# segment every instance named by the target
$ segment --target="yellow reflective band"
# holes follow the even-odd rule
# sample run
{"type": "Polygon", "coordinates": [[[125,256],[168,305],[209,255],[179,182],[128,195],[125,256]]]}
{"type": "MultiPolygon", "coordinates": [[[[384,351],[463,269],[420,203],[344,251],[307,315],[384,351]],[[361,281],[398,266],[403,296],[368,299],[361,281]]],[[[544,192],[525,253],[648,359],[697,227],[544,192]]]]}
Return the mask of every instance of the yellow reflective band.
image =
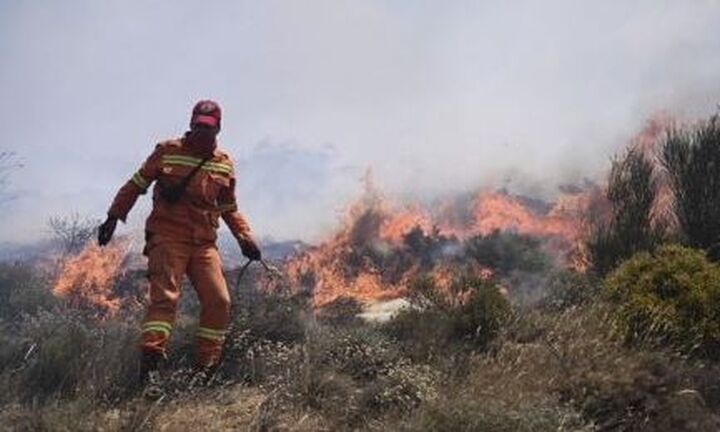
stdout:
{"type": "Polygon", "coordinates": [[[203,166],[202,169],[206,171],[214,172],[227,175],[229,175],[233,172],[230,169],[217,167],[215,166],[203,166]]]}
{"type": "Polygon", "coordinates": [[[220,204],[219,203],[218,208],[221,212],[234,211],[237,209],[237,205],[235,204],[220,204]]]}
{"type": "Polygon", "coordinates": [[[171,336],[170,335],[170,330],[164,327],[158,326],[146,326],[148,327],[144,327],[142,332],[144,333],[149,332],[158,332],[162,333],[167,337],[171,336]]]}
{"type": "Polygon", "coordinates": [[[201,334],[199,334],[195,335],[199,338],[207,339],[219,342],[225,341],[223,336],[216,336],[201,334]]]}
{"type": "Polygon", "coordinates": [[[223,329],[215,329],[204,327],[199,327],[197,332],[204,332],[212,334],[220,335],[224,335],[227,331],[223,329]]]}
{"type": "MultiPolygon", "coordinates": [[[[224,174],[228,174],[228,175],[232,173],[232,169],[227,167],[209,166],[204,166],[200,168],[205,171],[217,172],[224,174]]],[[[179,165],[184,166],[195,167],[199,164],[182,161],[163,161],[167,165],[179,165]]]]}
{"type": "Polygon", "coordinates": [[[165,155],[161,158],[164,160],[176,160],[185,161],[198,164],[202,161],[202,159],[189,156],[181,155],[165,155]]]}
{"type": "Polygon", "coordinates": [[[142,177],[139,172],[136,172],[133,176],[131,180],[139,187],[144,190],[145,189],[149,186],[149,182],[142,177]]]}
{"type": "Polygon", "coordinates": [[[206,167],[212,170],[216,170],[217,171],[231,173],[232,171],[232,166],[227,164],[222,163],[208,162],[210,163],[206,163],[203,167],[205,168],[206,167]]]}
{"type": "Polygon", "coordinates": [[[151,326],[154,326],[166,328],[169,332],[172,328],[172,324],[168,322],[162,321],[148,321],[143,324],[143,328],[151,326]]]}
{"type": "Polygon", "coordinates": [[[163,160],[163,163],[169,165],[179,165],[192,167],[196,167],[199,163],[200,162],[194,162],[179,160],[163,160]]]}
{"type": "Polygon", "coordinates": [[[196,336],[200,338],[210,339],[211,340],[220,341],[224,340],[226,332],[225,330],[217,330],[204,327],[199,327],[196,336]]]}
{"type": "MultiPolygon", "coordinates": [[[[198,158],[189,156],[179,155],[165,155],[161,157],[163,161],[177,161],[186,162],[190,163],[197,164],[201,163],[203,159],[198,158]]],[[[225,169],[231,169],[231,165],[223,162],[208,161],[205,165],[213,165],[225,169]]]]}

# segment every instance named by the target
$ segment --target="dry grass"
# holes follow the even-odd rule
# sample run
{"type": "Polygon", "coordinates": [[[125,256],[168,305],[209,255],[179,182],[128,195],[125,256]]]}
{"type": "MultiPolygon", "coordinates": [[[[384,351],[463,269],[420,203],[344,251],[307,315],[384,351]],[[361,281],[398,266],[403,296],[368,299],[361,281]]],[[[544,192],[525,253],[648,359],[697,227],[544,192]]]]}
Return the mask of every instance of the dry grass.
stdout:
{"type": "MultiPolygon", "coordinates": [[[[249,430],[254,431],[430,431],[657,430],[661,431],[716,430],[720,425],[714,413],[720,409],[720,371],[716,363],[701,363],[670,352],[625,345],[624,339],[615,329],[616,309],[603,301],[576,293],[598,282],[578,275],[567,275],[555,288],[544,291],[551,297],[533,306],[516,309],[482,346],[467,338],[439,338],[429,330],[443,327],[448,314],[464,312],[448,310],[443,314],[424,314],[411,338],[399,341],[385,327],[314,319],[301,300],[255,292],[253,304],[238,312],[224,365],[210,386],[188,389],[184,358],[190,353],[188,341],[173,346],[174,359],[169,369],[171,391],[159,404],[142,401],[133,383],[137,315],[102,321],[72,310],[55,307],[26,314],[21,320],[3,323],[0,382],[5,391],[0,398],[0,423],[8,430],[31,431],[249,430]],[[428,356],[417,355],[417,344],[435,354],[428,356]]],[[[195,322],[186,317],[179,320],[178,337],[189,337],[195,322]]],[[[413,326],[402,314],[393,325],[413,326]]]]}

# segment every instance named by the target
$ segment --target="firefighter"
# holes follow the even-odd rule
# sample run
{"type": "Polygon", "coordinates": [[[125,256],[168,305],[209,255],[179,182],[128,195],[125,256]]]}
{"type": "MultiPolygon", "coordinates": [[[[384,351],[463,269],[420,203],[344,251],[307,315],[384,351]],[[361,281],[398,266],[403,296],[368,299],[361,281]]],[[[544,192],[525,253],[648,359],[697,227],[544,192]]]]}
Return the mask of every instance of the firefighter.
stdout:
{"type": "Polygon", "coordinates": [[[221,262],[216,243],[219,218],[223,219],[238,242],[243,254],[251,260],[261,260],[261,252],[252,236],[246,219],[239,213],[235,197],[236,178],[233,164],[228,154],[218,148],[216,139],[221,127],[221,109],[215,101],[201,100],[193,107],[190,123],[190,130],[181,137],[160,142],[138,171],[120,188],[107,214],[107,219],[99,228],[98,242],[102,247],[111,240],[118,220],[124,221],[139,196],[145,193],[153,182],[153,209],[146,222],[146,243],[143,253],[148,257],[149,303],[142,326],[141,349],[141,380],[157,394],[160,385],[159,364],[165,359],[166,347],[174,325],[183,276],[187,275],[197,294],[202,308],[195,343],[195,359],[197,370],[206,373],[218,364],[226,331],[230,318],[230,297],[222,271],[221,262]]]}

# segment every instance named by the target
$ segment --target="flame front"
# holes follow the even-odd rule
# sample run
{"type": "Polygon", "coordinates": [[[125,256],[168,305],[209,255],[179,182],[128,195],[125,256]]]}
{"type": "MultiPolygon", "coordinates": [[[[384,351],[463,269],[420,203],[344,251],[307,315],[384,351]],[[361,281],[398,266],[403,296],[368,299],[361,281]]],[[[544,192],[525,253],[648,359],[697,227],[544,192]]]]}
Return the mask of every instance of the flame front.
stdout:
{"type": "MultiPolygon", "coordinates": [[[[507,231],[549,238],[548,247],[560,255],[565,255],[569,265],[582,269],[580,241],[583,231],[583,216],[591,195],[586,191],[561,197],[556,203],[543,213],[507,193],[485,191],[477,193],[464,210],[452,209],[453,205],[449,203],[442,205],[437,215],[433,216],[418,205],[395,206],[388,202],[368,181],[364,195],[347,210],[345,218],[337,232],[326,241],[289,260],[286,267],[292,286],[312,292],[315,306],[323,306],[341,297],[351,297],[362,302],[395,298],[406,295],[409,282],[422,273],[429,274],[441,290],[450,287],[457,265],[428,265],[423,262],[422,242],[430,238],[450,237],[460,239],[489,234],[496,230],[507,231]],[[412,251],[406,242],[407,236],[412,236],[413,231],[418,234],[420,244],[412,251]]],[[[463,270],[480,278],[492,277],[493,269],[475,265],[465,265],[463,270]]]]}
{"type": "Polygon", "coordinates": [[[113,314],[119,310],[121,300],[113,297],[112,290],[114,282],[121,270],[121,266],[126,254],[123,246],[117,243],[111,246],[101,247],[93,243],[86,246],[76,255],[64,259],[61,263],[58,275],[53,286],[53,294],[59,297],[66,298],[73,304],[79,306],[90,306],[104,313],[113,314]]]}

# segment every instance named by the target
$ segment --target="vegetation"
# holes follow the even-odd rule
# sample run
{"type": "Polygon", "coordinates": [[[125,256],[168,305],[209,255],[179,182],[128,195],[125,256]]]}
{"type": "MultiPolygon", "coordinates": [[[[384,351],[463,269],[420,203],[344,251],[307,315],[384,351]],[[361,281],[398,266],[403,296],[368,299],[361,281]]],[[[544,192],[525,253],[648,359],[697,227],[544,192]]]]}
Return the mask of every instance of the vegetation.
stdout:
{"type": "Polygon", "coordinates": [[[485,236],[477,236],[470,239],[466,245],[466,255],[481,265],[494,269],[500,276],[508,276],[513,271],[530,272],[540,272],[548,269],[551,265],[550,258],[541,250],[542,240],[532,236],[497,230],[485,236]]]}
{"type": "Polygon", "coordinates": [[[716,358],[720,356],[720,282],[720,266],[710,263],[701,251],[675,245],[668,245],[658,248],[654,253],[642,252],[625,262],[607,278],[607,287],[613,299],[619,306],[620,325],[628,341],[648,341],[667,347],[676,347],[687,353],[699,354],[716,358]]]}
{"type": "Polygon", "coordinates": [[[609,272],[623,260],[642,250],[651,250],[662,241],[661,230],[653,225],[652,216],[652,207],[656,197],[657,187],[652,164],[640,150],[633,148],[622,156],[613,160],[608,182],[607,197],[611,208],[609,220],[596,220],[587,245],[594,271],[602,275],[609,272]]]}
{"type": "Polygon", "coordinates": [[[717,115],[691,128],[684,128],[671,130],[663,147],[663,163],[668,172],[675,202],[675,213],[685,242],[690,246],[705,249],[712,249],[714,258],[720,252],[718,248],[720,241],[720,163],[720,120],[717,115]]]}
{"type": "MultiPolygon", "coordinates": [[[[341,298],[318,310],[307,292],[271,292],[261,289],[257,273],[250,269],[234,301],[233,318],[221,366],[207,385],[191,386],[189,365],[199,304],[187,288],[173,334],[171,356],[165,371],[167,396],[155,404],[144,401],[136,384],[138,323],[144,308],[134,301],[113,316],[88,313],[50,295],[50,276],[31,263],[0,264],[0,387],[0,422],[6,430],[79,430],[428,431],[591,431],[598,430],[709,431],[720,430],[720,274],[720,266],[711,260],[717,235],[715,162],[716,120],[712,119],[695,130],[669,134],[663,153],[675,200],[681,244],[668,244],[667,227],[657,227],[651,213],[658,191],[656,166],[634,149],[612,163],[607,197],[611,208],[607,219],[596,226],[588,244],[593,270],[586,273],[556,267],[541,239],[501,231],[464,240],[411,230],[395,250],[366,242],[367,235],[357,232],[347,253],[348,272],[359,271],[363,262],[383,271],[383,280],[394,283],[411,268],[420,274],[408,287],[408,305],[386,322],[365,322],[357,316],[364,306],[352,298],[341,298]],[[492,267],[494,274],[478,278],[476,268],[492,267]],[[437,278],[437,268],[447,269],[449,277],[437,278]]],[[[130,299],[142,299],[142,277],[132,272],[119,278],[113,292],[130,299]]],[[[369,213],[359,226],[365,231],[377,229],[377,218],[369,213]]],[[[71,239],[87,239],[82,230],[69,229],[71,239]]]]}

